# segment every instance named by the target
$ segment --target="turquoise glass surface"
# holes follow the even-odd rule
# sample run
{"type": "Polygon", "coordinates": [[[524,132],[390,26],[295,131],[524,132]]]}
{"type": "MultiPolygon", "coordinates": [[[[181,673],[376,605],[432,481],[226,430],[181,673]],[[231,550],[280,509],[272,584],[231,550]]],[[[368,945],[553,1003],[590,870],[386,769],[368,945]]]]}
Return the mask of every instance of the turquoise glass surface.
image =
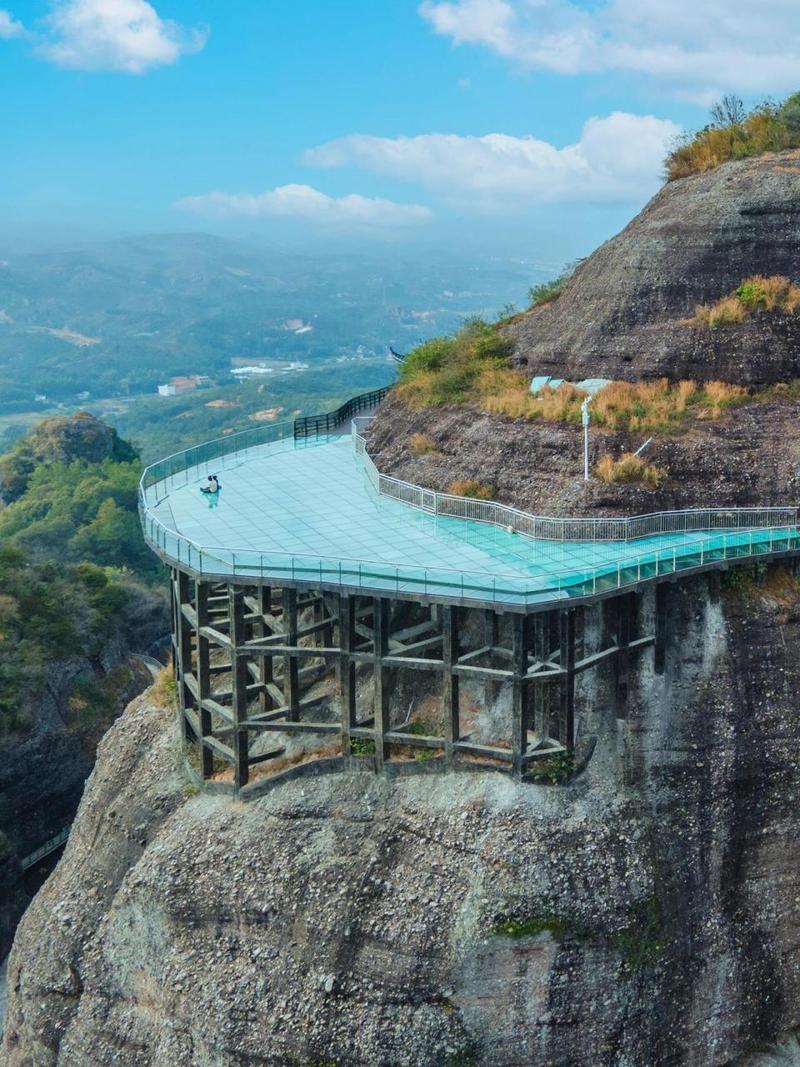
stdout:
{"type": "Polygon", "coordinates": [[[792,528],[662,534],[633,541],[538,541],[485,523],[432,515],[379,495],[366,479],[360,459],[354,454],[349,436],[301,441],[281,440],[216,460],[147,489],[146,535],[167,555],[208,575],[235,574],[323,583],[380,592],[424,594],[495,603],[533,604],[602,592],[675,571],[720,560],[798,547],[798,532],[792,528]],[[200,490],[209,473],[218,473],[222,489],[212,502],[200,490]]]}

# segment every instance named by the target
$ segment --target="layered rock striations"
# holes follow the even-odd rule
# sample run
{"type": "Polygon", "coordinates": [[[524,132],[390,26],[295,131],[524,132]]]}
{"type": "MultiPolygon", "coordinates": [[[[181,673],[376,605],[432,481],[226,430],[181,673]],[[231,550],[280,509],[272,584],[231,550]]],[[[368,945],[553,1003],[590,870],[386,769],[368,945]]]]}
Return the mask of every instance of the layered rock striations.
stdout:
{"type": "MultiPolygon", "coordinates": [[[[777,397],[730,410],[719,420],[691,424],[674,432],[654,434],[644,456],[666,473],[663,483],[655,490],[641,484],[607,484],[595,478],[583,481],[583,434],[580,426],[562,423],[531,422],[455,406],[412,411],[395,395],[388,396],[367,432],[369,451],[380,472],[445,493],[454,482],[474,479],[489,487],[492,497],[534,514],[563,516],[645,514],[657,511],[701,507],[790,506],[800,500],[800,401],[777,397]],[[416,433],[430,438],[431,450],[420,456],[410,447],[416,433]]],[[[632,452],[644,445],[650,433],[590,428],[590,464],[593,469],[602,455],[632,452]]]]}
{"type": "Polygon", "coordinates": [[[634,380],[664,376],[674,379],[717,380],[756,385],[800,378],[800,315],[763,312],[736,326],[714,329],[685,323],[699,304],[713,303],[735,290],[748,276],[783,276],[800,281],[800,152],[792,151],[724,164],[715,170],[668,183],[625,229],[584,260],[558,299],[527,314],[507,330],[515,345],[515,363],[531,374],[548,374],[577,381],[591,376],[634,380]]]}
{"type": "MultiPolygon", "coordinates": [[[[594,757],[570,786],[526,786],[490,772],[387,780],[359,774],[294,781],[249,804],[196,794],[182,774],[173,716],[142,696],[105,737],[63,860],[22,921],[10,960],[5,1052],[8,1067],[167,1064],[173,1067],[245,1065],[552,1065],[556,1067],[711,1067],[744,1063],[754,1047],[800,1026],[800,854],[800,715],[795,697],[800,681],[800,604],[794,579],[776,569],[762,587],[720,592],[711,578],[676,586],[669,602],[667,672],[656,677],[650,650],[641,654],[626,703],[617,702],[613,669],[582,676],[578,692],[580,730],[597,738],[594,757]]],[[[649,594],[639,607],[645,629],[654,607],[649,594]]]]}

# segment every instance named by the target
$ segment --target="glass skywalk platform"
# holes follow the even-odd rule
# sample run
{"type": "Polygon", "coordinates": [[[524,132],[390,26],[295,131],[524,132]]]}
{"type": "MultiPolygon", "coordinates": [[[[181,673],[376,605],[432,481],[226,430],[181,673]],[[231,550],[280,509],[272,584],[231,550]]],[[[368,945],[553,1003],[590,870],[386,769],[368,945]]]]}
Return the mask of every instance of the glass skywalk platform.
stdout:
{"type": "Polygon", "coordinates": [[[559,541],[534,539],[484,522],[437,516],[379,494],[365,475],[362,458],[354,454],[349,436],[274,440],[214,459],[198,457],[184,470],[174,466],[163,480],[150,480],[143,494],[142,518],[147,538],[168,561],[204,577],[253,579],[414,598],[427,597],[455,602],[529,607],[596,596],[668,574],[718,565],[726,560],[800,550],[800,536],[796,525],[723,531],[665,533],[629,541],[559,541]],[[217,498],[199,492],[207,473],[218,472],[222,488],[217,498]]]}

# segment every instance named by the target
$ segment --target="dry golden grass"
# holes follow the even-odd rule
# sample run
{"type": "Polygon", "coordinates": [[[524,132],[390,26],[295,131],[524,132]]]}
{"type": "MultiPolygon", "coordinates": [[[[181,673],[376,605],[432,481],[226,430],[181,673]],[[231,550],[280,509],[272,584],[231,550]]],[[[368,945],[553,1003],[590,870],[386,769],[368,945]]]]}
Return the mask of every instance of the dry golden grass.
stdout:
{"type": "Polygon", "coordinates": [[[478,380],[477,391],[481,407],[488,412],[507,415],[513,418],[534,418],[538,416],[536,399],[531,394],[529,381],[526,376],[509,368],[488,367],[483,370],[478,380]]]}
{"type": "Polygon", "coordinates": [[[750,316],[760,311],[772,312],[783,311],[793,315],[800,307],[800,287],[784,276],[768,276],[756,275],[748,278],[739,286],[735,293],[727,295],[712,305],[701,305],[697,307],[693,319],[687,320],[691,323],[706,325],[711,329],[743,322],[750,316]]]}
{"type": "Polygon", "coordinates": [[[470,479],[453,481],[447,488],[447,493],[452,495],[475,499],[490,500],[494,498],[495,492],[495,487],[470,479]]]}
{"type": "MultiPolygon", "coordinates": [[[[715,381],[704,385],[686,379],[674,384],[665,378],[646,382],[612,382],[595,395],[590,406],[592,424],[610,429],[643,432],[655,432],[669,430],[679,425],[691,415],[703,418],[718,418],[725,409],[746,399],[747,391],[741,387],[715,381]]],[[[483,410],[519,418],[579,424],[584,393],[567,382],[556,389],[545,386],[536,397],[531,394],[528,379],[523,375],[511,370],[490,372],[479,379],[480,403],[483,410]]]]}
{"type": "Polygon", "coordinates": [[[760,105],[741,121],[725,126],[713,126],[705,128],[681,143],[671,152],[666,161],[666,180],[673,180],[712,170],[730,160],[741,159],[796,147],[798,142],[798,132],[794,126],[787,125],[780,109],[773,105],[760,105]]]}
{"type": "Polygon", "coordinates": [[[699,324],[703,324],[711,329],[715,329],[721,326],[738,324],[744,321],[746,317],[746,310],[736,296],[729,296],[722,299],[713,305],[698,305],[695,310],[694,318],[689,321],[699,324]]]}
{"type": "Polygon", "coordinates": [[[433,440],[429,435],[422,433],[414,433],[409,436],[408,441],[408,448],[416,455],[434,454],[440,451],[433,440]]]}
{"type": "Polygon", "coordinates": [[[155,679],[152,688],[152,697],[155,704],[163,709],[171,711],[177,707],[177,687],[172,660],[162,667],[155,679]]]}
{"type": "Polygon", "coordinates": [[[616,460],[609,454],[604,455],[596,465],[594,471],[597,478],[605,483],[614,484],[642,484],[652,489],[656,489],[663,483],[667,476],[666,470],[647,463],[640,457],[630,453],[626,453],[616,460]]]}

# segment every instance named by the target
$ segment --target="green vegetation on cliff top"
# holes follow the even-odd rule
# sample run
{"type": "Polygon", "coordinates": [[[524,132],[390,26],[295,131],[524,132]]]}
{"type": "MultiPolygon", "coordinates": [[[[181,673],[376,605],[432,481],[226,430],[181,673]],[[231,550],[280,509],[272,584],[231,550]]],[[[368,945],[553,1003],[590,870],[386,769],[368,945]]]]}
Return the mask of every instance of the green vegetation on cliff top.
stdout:
{"type": "Polygon", "coordinates": [[[92,676],[76,677],[70,704],[78,730],[88,728],[109,709],[114,685],[124,685],[126,678],[113,679],[99,666],[105,649],[116,641],[125,647],[134,641],[140,612],[159,611],[160,600],[141,585],[160,577],[160,564],[145,546],[137,516],[137,485],[141,466],[133,449],[100,421],[84,414],[71,419],[48,420],[0,459],[0,733],[0,737],[26,730],[35,717],[38,697],[54,664],[80,660],[98,664],[92,676]]]}
{"type": "Polygon", "coordinates": [[[712,108],[710,124],[693,134],[687,134],[680,139],[668,156],[665,164],[667,180],[672,180],[712,170],[726,162],[761,155],[767,153],[800,147],[800,93],[795,93],[780,104],[769,101],[762,102],[748,112],[737,96],[726,96],[712,108]]]}

